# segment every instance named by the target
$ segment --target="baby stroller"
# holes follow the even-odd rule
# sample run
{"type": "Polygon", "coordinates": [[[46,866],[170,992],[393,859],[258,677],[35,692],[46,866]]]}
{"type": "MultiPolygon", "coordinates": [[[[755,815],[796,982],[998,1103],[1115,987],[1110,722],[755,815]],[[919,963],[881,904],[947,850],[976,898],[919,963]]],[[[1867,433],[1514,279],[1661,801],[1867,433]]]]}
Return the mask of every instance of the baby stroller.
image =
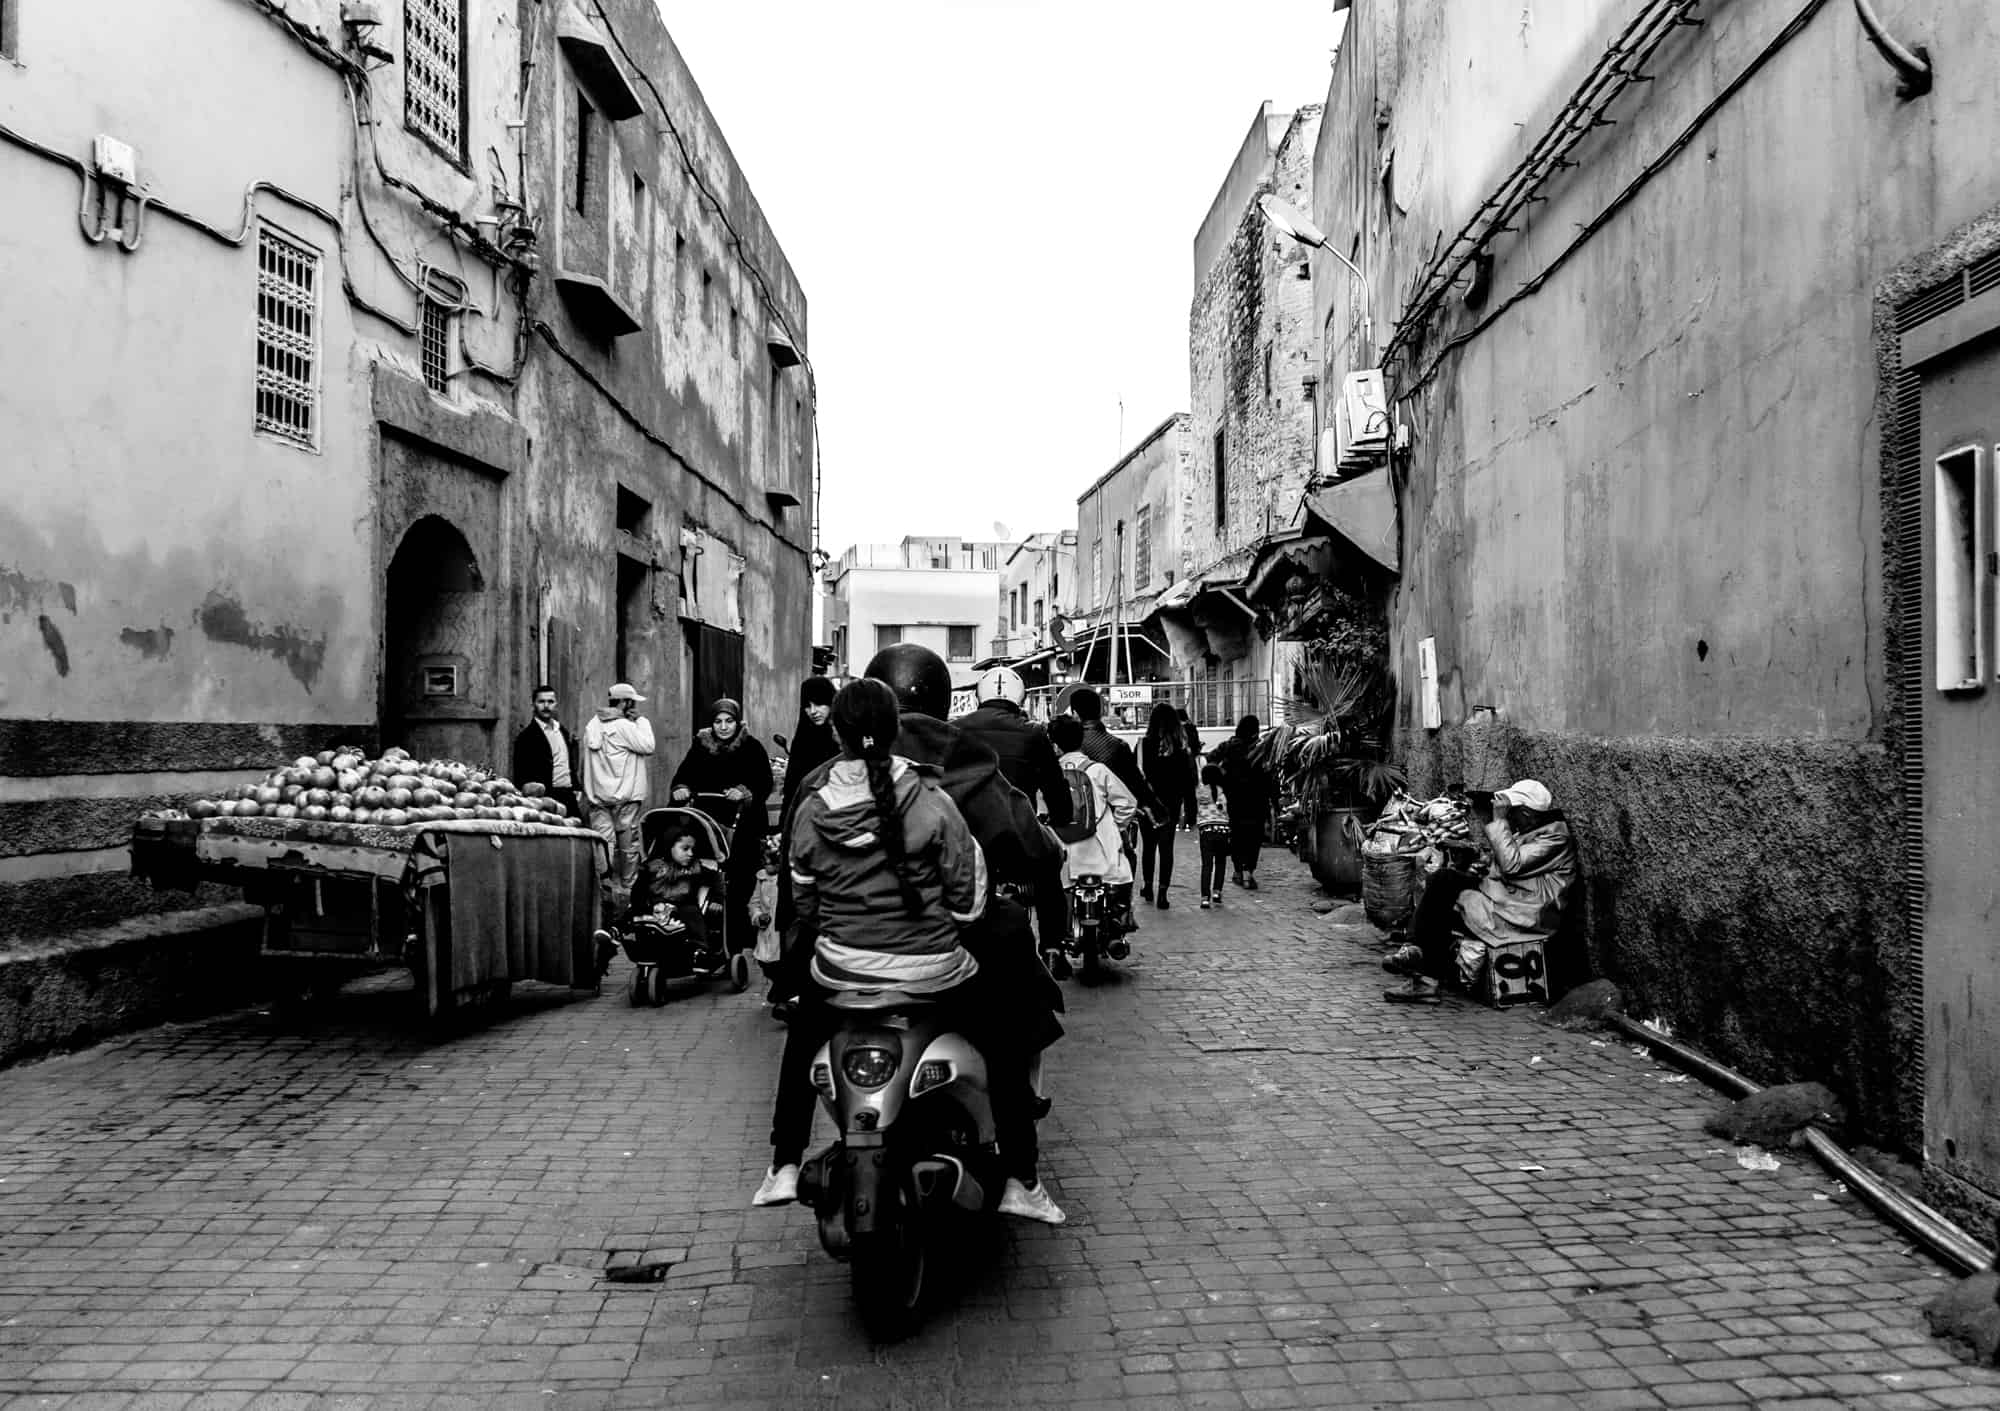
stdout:
{"type": "Polygon", "coordinates": [[[750,983],[750,958],[738,938],[727,935],[727,864],[732,833],[701,809],[682,806],[653,809],[643,816],[639,825],[641,866],[664,855],[672,839],[685,833],[693,839],[696,859],[705,873],[694,904],[703,925],[692,927],[668,908],[654,908],[643,914],[634,913],[614,936],[635,969],[629,993],[632,1005],[664,1004],[672,987],[726,977],[733,992],[742,993],[750,983]]]}

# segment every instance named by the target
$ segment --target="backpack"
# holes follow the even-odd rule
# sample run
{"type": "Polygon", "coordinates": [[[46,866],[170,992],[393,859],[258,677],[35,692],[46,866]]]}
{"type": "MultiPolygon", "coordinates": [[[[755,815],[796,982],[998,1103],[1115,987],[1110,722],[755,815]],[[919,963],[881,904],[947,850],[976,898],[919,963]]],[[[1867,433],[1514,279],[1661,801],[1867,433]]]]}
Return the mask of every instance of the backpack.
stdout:
{"type": "Polygon", "coordinates": [[[1072,805],[1073,823],[1067,826],[1051,825],[1052,830],[1066,844],[1079,843],[1096,835],[1100,816],[1097,787],[1085,768],[1077,766],[1063,766],[1062,771],[1063,779],[1068,788],[1072,805]]]}

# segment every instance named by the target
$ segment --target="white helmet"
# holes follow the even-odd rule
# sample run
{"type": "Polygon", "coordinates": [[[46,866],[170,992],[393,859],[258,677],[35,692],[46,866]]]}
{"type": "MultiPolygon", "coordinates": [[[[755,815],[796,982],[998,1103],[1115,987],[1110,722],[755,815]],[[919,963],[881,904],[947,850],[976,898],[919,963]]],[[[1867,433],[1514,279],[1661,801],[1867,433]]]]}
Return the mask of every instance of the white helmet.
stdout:
{"type": "Polygon", "coordinates": [[[981,703],[997,700],[1004,700],[1018,706],[1024,702],[1026,693],[1025,681],[1019,673],[1006,666],[996,666],[981,675],[976,684],[977,700],[981,703]]]}

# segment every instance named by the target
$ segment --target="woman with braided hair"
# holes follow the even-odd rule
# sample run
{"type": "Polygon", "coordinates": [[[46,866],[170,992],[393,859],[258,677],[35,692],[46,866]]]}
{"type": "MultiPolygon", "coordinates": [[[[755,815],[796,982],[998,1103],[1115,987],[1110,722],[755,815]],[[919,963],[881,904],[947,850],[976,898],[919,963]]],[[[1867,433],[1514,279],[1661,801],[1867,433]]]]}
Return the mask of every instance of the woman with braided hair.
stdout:
{"type": "Polygon", "coordinates": [[[772,1206],[794,1200],[816,1097],[808,1072],[813,1056],[830,1035],[834,1020],[825,1002],[828,991],[892,989],[950,1000],[959,1012],[957,1027],[988,1056],[997,1136],[1010,1173],[1000,1209],[1055,1224],[1065,1218],[1036,1180],[1037,1154],[1025,1055],[1008,1031],[1005,1003],[960,939],[960,928],[978,920],[988,901],[984,859],[962,816],[934,777],[893,752],[900,726],[897,697],[884,683],[864,678],[844,686],[833,703],[832,722],[842,750],[819,787],[799,797],[792,822],[789,857],[799,926],[814,944],[804,993],[788,1030],[774,1113],[771,1165],[753,1203],[772,1206]]]}

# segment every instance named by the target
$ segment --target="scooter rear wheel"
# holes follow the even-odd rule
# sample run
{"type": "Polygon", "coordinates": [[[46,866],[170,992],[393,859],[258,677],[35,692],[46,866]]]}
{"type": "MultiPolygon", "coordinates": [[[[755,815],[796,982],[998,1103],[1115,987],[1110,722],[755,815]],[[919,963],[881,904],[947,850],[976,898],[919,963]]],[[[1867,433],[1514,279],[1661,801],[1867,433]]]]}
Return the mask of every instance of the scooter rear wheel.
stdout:
{"type": "Polygon", "coordinates": [[[641,1007],[648,1003],[649,993],[648,972],[646,967],[635,966],[629,988],[629,1000],[632,1007],[641,1007]]]}

